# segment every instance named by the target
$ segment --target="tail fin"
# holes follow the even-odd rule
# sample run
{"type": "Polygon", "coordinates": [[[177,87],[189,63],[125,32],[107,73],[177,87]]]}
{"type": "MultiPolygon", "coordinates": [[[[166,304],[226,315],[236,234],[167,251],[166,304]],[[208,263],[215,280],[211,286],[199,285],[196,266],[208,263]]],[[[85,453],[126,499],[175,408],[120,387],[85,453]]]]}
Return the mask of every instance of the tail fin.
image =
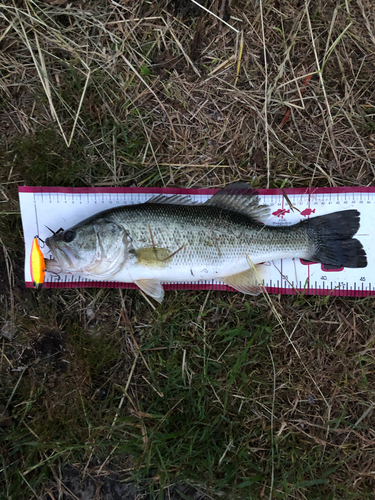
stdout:
{"type": "Polygon", "coordinates": [[[319,262],[337,268],[343,267],[354,268],[362,268],[367,266],[367,257],[362,245],[358,240],[353,238],[360,226],[360,213],[356,210],[346,210],[312,218],[302,222],[302,224],[306,224],[308,233],[314,242],[315,252],[311,257],[312,261],[319,262]]]}

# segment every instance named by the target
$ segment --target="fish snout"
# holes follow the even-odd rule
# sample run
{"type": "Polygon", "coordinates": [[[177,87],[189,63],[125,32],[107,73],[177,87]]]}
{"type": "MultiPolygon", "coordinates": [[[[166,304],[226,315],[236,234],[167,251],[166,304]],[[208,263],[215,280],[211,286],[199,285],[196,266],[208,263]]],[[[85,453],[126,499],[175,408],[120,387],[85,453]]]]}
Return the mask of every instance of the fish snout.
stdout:
{"type": "Polygon", "coordinates": [[[46,271],[54,273],[61,273],[62,271],[62,269],[59,263],[54,259],[45,259],[45,267],[46,271]]]}

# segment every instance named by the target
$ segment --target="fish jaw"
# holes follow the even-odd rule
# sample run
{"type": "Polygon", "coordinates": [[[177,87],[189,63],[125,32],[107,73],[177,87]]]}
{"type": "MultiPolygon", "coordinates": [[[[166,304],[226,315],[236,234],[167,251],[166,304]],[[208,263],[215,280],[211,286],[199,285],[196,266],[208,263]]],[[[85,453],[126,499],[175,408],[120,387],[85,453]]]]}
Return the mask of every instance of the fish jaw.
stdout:
{"type": "Polygon", "coordinates": [[[52,241],[47,237],[46,243],[52,253],[53,259],[46,259],[46,270],[50,272],[59,273],[66,272],[64,273],[83,272],[87,271],[82,264],[72,250],[66,247],[58,246],[52,241]]]}
{"type": "Polygon", "coordinates": [[[50,259],[45,259],[45,263],[46,271],[52,273],[54,273],[58,274],[62,272],[62,268],[60,266],[58,261],[54,258],[50,259]]]}

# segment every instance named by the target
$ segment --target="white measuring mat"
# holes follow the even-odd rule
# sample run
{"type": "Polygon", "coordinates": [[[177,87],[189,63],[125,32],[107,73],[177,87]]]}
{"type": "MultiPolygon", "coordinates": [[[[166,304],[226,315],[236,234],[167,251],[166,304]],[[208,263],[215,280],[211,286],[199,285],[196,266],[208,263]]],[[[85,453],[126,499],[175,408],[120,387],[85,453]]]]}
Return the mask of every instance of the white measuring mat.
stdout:
{"type": "MultiPolygon", "coordinates": [[[[375,188],[335,188],[289,189],[284,190],[292,207],[288,203],[281,189],[259,190],[260,203],[270,206],[272,214],[267,224],[286,226],[307,218],[342,210],[357,209],[360,213],[360,228],[355,237],[362,243],[367,255],[368,264],[366,268],[354,269],[327,269],[323,264],[303,262],[299,259],[285,259],[268,262],[264,276],[264,284],[269,292],[287,294],[301,293],[323,295],[363,296],[375,294],[375,188]]],[[[193,201],[204,202],[214,194],[217,190],[201,189],[148,188],[80,188],[28,187],[19,187],[21,213],[25,243],[25,286],[32,287],[30,268],[30,255],[33,238],[37,235],[42,241],[51,235],[50,229],[57,232],[60,228],[67,229],[88,217],[106,209],[129,204],[143,203],[153,196],[162,193],[167,195],[182,194],[190,196],[193,201]]],[[[134,284],[90,280],[83,276],[67,274],[56,275],[47,273],[43,287],[50,288],[96,287],[137,288],[134,284]]],[[[228,286],[214,280],[191,283],[164,284],[165,289],[209,289],[232,290],[228,286]]],[[[41,249],[46,259],[51,257],[48,248],[41,243],[41,249]]]]}

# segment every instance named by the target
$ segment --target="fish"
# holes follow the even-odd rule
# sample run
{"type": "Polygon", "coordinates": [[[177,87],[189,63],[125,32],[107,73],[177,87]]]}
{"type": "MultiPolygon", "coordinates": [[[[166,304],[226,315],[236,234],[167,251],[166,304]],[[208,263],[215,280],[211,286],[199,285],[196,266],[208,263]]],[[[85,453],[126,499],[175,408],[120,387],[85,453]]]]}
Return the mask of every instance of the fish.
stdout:
{"type": "Polygon", "coordinates": [[[313,209],[307,208],[305,209],[301,212],[299,213],[303,216],[307,216],[305,217],[312,215],[310,214],[315,213],[316,209],[313,209]]]}
{"type": "Polygon", "coordinates": [[[30,254],[30,268],[31,278],[35,289],[40,290],[42,287],[44,282],[45,276],[45,272],[46,268],[44,256],[40,248],[38,241],[38,236],[34,236],[32,246],[30,254]]]}
{"type": "Polygon", "coordinates": [[[283,218],[285,214],[290,213],[290,210],[282,209],[278,209],[278,210],[272,213],[272,215],[283,218]]]}
{"type": "Polygon", "coordinates": [[[189,197],[180,195],[167,196],[161,195],[155,196],[145,203],[122,206],[105,210],[86,219],[66,230],[61,229],[45,240],[53,257],[46,260],[46,271],[57,273],[72,273],[94,280],[135,283],[139,288],[160,303],[164,296],[163,282],[194,282],[204,280],[218,280],[243,293],[256,295],[262,291],[262,273],[264,263],[276,259],[299,258],[335,267],[363,268],[367,266],[366,252],[359,240],[353,238],[360,226],[360,215],[357,210],[351,209],[305,219],[293,225],[285,226],[266,225],[271,216],[269,207],[260,204],[258,192],[245,183],[233,183],[219,191],[203,204],[192,202],[189,197]]]}

